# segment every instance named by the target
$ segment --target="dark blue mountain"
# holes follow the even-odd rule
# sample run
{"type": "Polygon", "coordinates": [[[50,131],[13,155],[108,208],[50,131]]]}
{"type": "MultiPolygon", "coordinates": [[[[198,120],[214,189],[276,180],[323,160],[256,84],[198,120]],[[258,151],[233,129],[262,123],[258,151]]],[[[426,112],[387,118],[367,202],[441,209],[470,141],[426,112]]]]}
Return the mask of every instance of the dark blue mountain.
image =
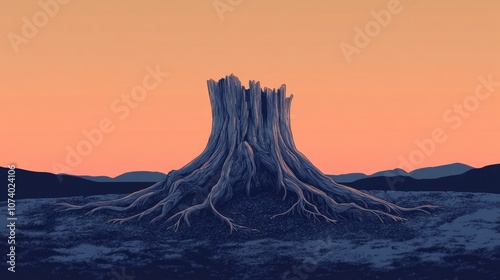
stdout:
{"type": "MultiPolygon", "coordinates": [[[[165,174],[158,172],[134,172],[126,173],[115,178],[103,177],[91,177],[100,181],[89,180],[78,176],[66,175],[57,175],[45,172],[34,172],[16,168],[16,199],[31,198],[50,198],[76,196],[85,196],[107,194],[124,194],[131,193],[149,186],[164,178],[165,174]],[[152,178],[149,182],[139,180],[148,180],[145,178],[152,178]],[[125,180],[135,180],[133,182],[125,180]]],[[[336,180],[339,182],[354,188],[362,190],[387,190],[410,191],[446,191],[471,192],[500,193],[500,164],[475,169],[471,169],[461,174],[431,179],[418,179],[408,176],[371,176],[352,181],[336,180]]],[[[465,170],[468,166],[459,164],[436,167],[448,171],[448,174],[465,170]]],[[[436,171],[431,168],[419,169],[416,176],[428,177],[437,175],[436,171]]],[[[0,167],[0,174],[1,178],[7,178],[7,168],[0,167]]],[[[1,192],[0,197],[3,202],[7,199],[7,192],[1,192]]],[[[345,174],[343,178],[355,178],[354,174],[345,174]]],[[[377,174],[391,174],[390,172],[376,173],[377,174]]]]}
{"type": "Polygon", "coordinates": [[[435,167],[428,167],[415,170],[410,172],[409,176],[416,179],[433,179],[443,177],[458,175],[462,174],[474,168],[473,167],[460,163],[454,163],[435,167]]]}
{"type": "Polygon", "coordinates": [[[462,174],[474,168],[473,167],[460,163],[454,163],[438,166],[421,168],[410,172],[409,173],[402,169],[398,168],[391,170],[380,171],[375,173],[371,175],[367,175],[363,173],[352,173],[337,175],[330,175],[333,179],[339,182],[343,182],[348,183],[363,179],[369,178],[380,177],[392,177],[399,176],[410,177],[416,179],[431,179],[462,174]]]}
{"type": "MultiPolygon", "coordinates": [[[[84,179],[77,176],[67,175],[56,175],[51,173],[27,171],[22,169],[15,168],[15,180],[16,188],[15,199],[30,198],[50,198],[76,196],[85,196],[103,194],[122,194],[134,192],[153,184],[153,182],[112,182],[108,183],[100,182],[96,182],[84,179]]],[[[0,178],[7,178],[7,173],[9,169],[0,166],[0,178]]],[[[7,200],[7,191],[5,191],[0,194],[1,201],[7,200]]],[[[6,185],[2,189],[7,190],[6,185]]],[[[7,184],[7,179],[3,180],[7,184]]]]}
{"type": "MultiPolygon", "coordinates": [[[[472,167],[461,163],[454,163],[445,165],[418,169],[408,173],[402,169],[396,169],[377,172],[371,175],[367,175],[363,173],[351,173],[336,175],[329,175],[335,180],[339,182],[344,182],[348,183],[367,178],[385,176],[385,177],[400,176],[406,176],[418,179],[431,179],[461,174],[472,169],[472,167]]],[[[81,178],[97,182],[156,182],[162,180],[167,176],[163,172],[142,171],[134,171],[122,174],[116,177],[100,176],[79,176],[81,178]]]]}
{"type": "Polygon", "coordinates": [[[97,182],[156,182],[165,179],[166,174],[160,172],[142,171],[134,171],[125,173],[113,178],[106,176],[78,176],[80,177],[89,180],[97,182]]]}
{"type": "Polygon", "coordinates": [[[500,193],[500,164],[495,164],[476,169],[472,169],[462,174],[432,179],[417,179],[407,176],[382,176],[366,178],[352,182],[344,182],[344,184],[358,189],[369,190],[387,190],[410,191],[446,191],[469,192],[500,193]]]}

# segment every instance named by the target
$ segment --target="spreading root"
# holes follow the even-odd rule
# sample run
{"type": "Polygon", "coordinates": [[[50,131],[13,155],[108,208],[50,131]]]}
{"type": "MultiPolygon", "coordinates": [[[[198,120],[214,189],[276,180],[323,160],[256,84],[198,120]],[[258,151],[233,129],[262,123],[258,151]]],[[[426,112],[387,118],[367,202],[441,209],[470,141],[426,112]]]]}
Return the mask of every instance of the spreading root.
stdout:
{"type": "Polygon", "coordinates": [[[220,172],[214,172],[218,174],[217,181],[213,179],[214,170],[202,166],[189,174],[181,174],[182,170],[170,172],[166,179],[147,188],[118,199],[105,201],[95,201],[82,205],[75,205],[67,203],[60,203],[61,211],[82,210],[87,210],[86,216],[99,211],[108,210],[125,213],[125,217],[110,220],[111,223],[122,223],[147,217],[151,223],[162,221],[169,224],[169,229],[177,231],[183,223],[190,225],[189,219],[193,214],[201,212],[211,212],[227,224],[231,232],[241,230],[254,230],[238,224],[231,218],[221,213],[217,208],[232,198],[235,191],[245,191],[249,193],[254,185],[268,184],[274,181],[279,192],[283,197],[283,201],[288,196],[293,197],[294,203],[287,211],[273,215],[271,219],[294,213],[313,219],[334,223],[341,219],[362,219],[367,214],[377,218],[383,223],[387,220],[398,221],[404,221],[403,212],[418,211],[426,213],[437,206],[426,205],[410,208],[401,207],[368,194],[337,183],[327,176],[309,171],[309,175],[306,180],[300,180],[287,165],[281,166],[277,180],[260,180],[266,182],[258,184],[256,166],[265,164],[251,162],[238,166],[237,156],[234,159],[227,161],[220,172]],[[208,188],[202,186],[211,183],[212,187],[208,188]]]}

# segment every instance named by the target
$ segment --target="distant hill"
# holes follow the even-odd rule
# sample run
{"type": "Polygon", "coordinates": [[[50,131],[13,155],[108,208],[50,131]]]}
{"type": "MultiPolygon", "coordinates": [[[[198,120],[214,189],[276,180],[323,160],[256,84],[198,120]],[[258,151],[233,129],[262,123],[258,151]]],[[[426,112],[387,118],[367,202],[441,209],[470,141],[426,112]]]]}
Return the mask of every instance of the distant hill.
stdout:
{"type": "Polygon", "coordinates": [[[89,180],[97,182],[155,182],[160,181],[166,178],[166,174],[160,172],[142,171],[135,171],[133,172],[129,172],[125,173],[113,178],[106,176],[78,176],[80,177],[89,180]]]}
{"type": "Polygon", "coordinates": [[[460,163],[455,163],[451,164],[445,165],[440,166],[423,168],[412,171],[409,173],[410,177],[417,179],[433,179],[443,177],[458,175],[462,174],[468,171],[473,169],[473,167],[460,163]]]}
{"type": "MultiPolygon", "coordinates": [[[[367,175],[363,173],[352,173],[337,175],[330,175],[335,181],[348,183],[367,178],[378,177],[382,176],[386,177],[399,176],[405,176],[417,179],[430,179],[461,174],[474,168],[470,166],[458,163],[451,164],[433,167],[429,167],[418,169],[408,173],[402,169],[389,170],[377,172],[371,175],[367,175]]],[[[100,176],[80,176],[78,177],[97,182],[156,182],[166,178],[166,174],[160,172],[142,171],[134,171],[122,174],[116,177],[100,176]]]]}
{"type": "Polygon", "coordinates": [[[392,176],[386,177],[382,176],[366,178],[351,182],[343,182],[343,184],[359,189],[368,190],[387,190],[410,191],[447,191],[470,192],[500,193],[500,164],[484,166],[483,168],[472,169],[464,173],[456,175],[432,179],[417,179],[407,176],[392,176]]]}
{"type": "Polygon", "coordinates": [[[362,179],[368,178],[370,176],[363,173],[346,173],[348,174],[332,175],[328,175],[336,181],[341,182],[351,182],[356,181],[362,179]]]}
{"type": "MultiPolygon", "coordinates": [[[[16,168],[15,185],[16,183],[16,199],[27,198],[37,198],[81,196],[116,193],[114,194],[130,193],[144,188],[153,184],[155,182],[96,182],[84,179],[77,176],[67,175],[56,175],[51,173],[41,172],[34,172],[16,168]]],[[[8,169],[0,166],[0,178],[7,178],[8,169]]],[[[1,200],[7,200],[7,191],[1,191],[0,196],[1,200]]],[[[2,182],[3,190],[7,189],[2,182]]],[[[7,180],[3,180],[6,184],[7,180]]]]}
{"type": "Polygon", "coordinates": [[[453,163],[450,164],[432,167],[428,167],[414,170],[409,173],[402,169],[398,168],[392,170],[380,171],[375,173],[371,175],[367,175],[363,173],[353,173],[337,175],[330,175],[333,179],[339,182],[347,183],[357,181],[362,179],[378,177],[392,177],[399,176],[410,177],[416,179],[431,179],[462,174],[474,168],[473,167],[460,163],[453,163]]]}
{"type": "MultiPolygon", "coordinates": [[[[444,166],[425,168],[408,173],[399,172],[406,176],[385,176],[376,174],[392,175],[397,173],[379,172],[369,176],[360,173],[356,173],[333,176],[338,182],[360,190],[387,190],[410,191],[447,191],[470,192],[500,193],[500,164],[492,165],[475,169],[463,164],[453,164],[444,166]],[[454,175],[437,178],[428,178],[438,176],[438,170],[442,170],[443,174],[461,173],[454,175]],[[427,179],[417,179],[422,177],[427,179]]],[[[106,194],[122,194],[131,193],[149,186],[165,178],[168,175],[158,172],[129,172],[113,178],[102,176],[89,176],[57,175],[50,173],[29,171],[21,169],[16,169],[16,199],[29,198],[50,198],[76,196],[84,196],[106,194]]],[[[0,178],[7,178],[7,168],[0,167],[0,178]]],[[[7,192],[0,192],[0,199],[4,202],[7,198],[7,192]]],[[[5,179],[4,184],[8,183],[5,179]]]]}

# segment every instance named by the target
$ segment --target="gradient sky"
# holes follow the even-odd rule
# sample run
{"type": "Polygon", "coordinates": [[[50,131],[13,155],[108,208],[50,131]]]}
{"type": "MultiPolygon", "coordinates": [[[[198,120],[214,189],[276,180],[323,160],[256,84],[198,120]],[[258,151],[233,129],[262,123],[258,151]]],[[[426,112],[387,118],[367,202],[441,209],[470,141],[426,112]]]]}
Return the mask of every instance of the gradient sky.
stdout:
{"type": "MultiPolygon", "coordinates": [[[[54,172],[54,162],[68,167],[66,173],[114,176],[131,170],[152,170],[165,172],[182,167],[203,150],[210,132],[211,116],[206,81],[234,73],[246,85],[250,79],[261,81],[262,86],[277,87],[284,83],[295,97],[292,106],[292,128],[297,147],[325,173],[372,172],[397,167],[414,156],[410,169],[459,162],[478,167],[500,162],[500,85],[484,100],[473,99],[480,76],[500,82],[500,0],[454,1],[400,1],[398,11],[348,62],[340,47],[343,42],[355,46],[355,28],[365,29],[374,20],[373,11],[387,10],[392,1],[281,1],[244,0],[221,15],[217,13],[212,0],[196,1],[147,0],[143,1],[103,0],[68,1],[49,20],[14,50],[11,34],[22,36],[23,19],[43,21],[42,9],[36,0],[2,1],[0,12],[0,118],[2,134],[0,142],[0,166],[16,163],[20,169],[54,172]],[[170,73],[159,86],[153,90],[123,119],[110,106],[140,84],[147,73],[146,66],[170,73]],[[67,147],[75,148],[86,139],[81,130],[95,130],[103,119],[109,119],[115,127],[77,164],[67,165],[67,147]],[[441,129],[445,139],[420,160],[416,141],[431,137],[435,129],[441,129]],[[471,111],[464,115],[454,112],[454,104],[462,104],[465,99],[471,111]]],[[[215,3],[234,3],[239,1],[221,0],[215,3]]]]}

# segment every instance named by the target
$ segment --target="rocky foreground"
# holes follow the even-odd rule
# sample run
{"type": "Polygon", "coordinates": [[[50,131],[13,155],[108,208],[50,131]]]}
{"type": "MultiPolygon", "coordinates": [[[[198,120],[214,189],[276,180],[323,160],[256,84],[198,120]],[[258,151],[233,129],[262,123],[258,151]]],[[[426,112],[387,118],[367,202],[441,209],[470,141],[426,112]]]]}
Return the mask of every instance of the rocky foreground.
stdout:
{"type": "MultiPolygon", "coordinates": [[[[341,221],[336,224],[311,221],[297,215],[292,215],[270,219],[272,215],[286,210],[291,201],[285,201],[271,193],[263,193],[249,197],[238,197],[219,210],[239,223],[259,231],[237,232],[230,234],[227,225],[209,215],[193,217],[191,227],[184,225],[177,233],[167,230],[165,223],[151,224],[147,221],[131,222],[120,225],[106,223],[110,219],[116,217],[117,213],[105,212],[87,216],[82,212],[55,212],[57,202],[69,202],[79,204],[93,200],[113,199],[120,196],[114,195],[49,199],[26,199],[17,201],[16,244],[16,273],[8,272],[5,264],[0,274],[10,276],[6,279],[114,279],[118,280],[165,279],[470,279],[500,279],[500,194],[446,192],[394,192],[370,191],[371,194],[402,206],[432,204],[442,206],[430,215],[413,213],[405,223],[381,222],[368,218],[363,221],[341,221]]],[[[1,251],[7,253],[6,202],[1,202],[1,251]]]]}

